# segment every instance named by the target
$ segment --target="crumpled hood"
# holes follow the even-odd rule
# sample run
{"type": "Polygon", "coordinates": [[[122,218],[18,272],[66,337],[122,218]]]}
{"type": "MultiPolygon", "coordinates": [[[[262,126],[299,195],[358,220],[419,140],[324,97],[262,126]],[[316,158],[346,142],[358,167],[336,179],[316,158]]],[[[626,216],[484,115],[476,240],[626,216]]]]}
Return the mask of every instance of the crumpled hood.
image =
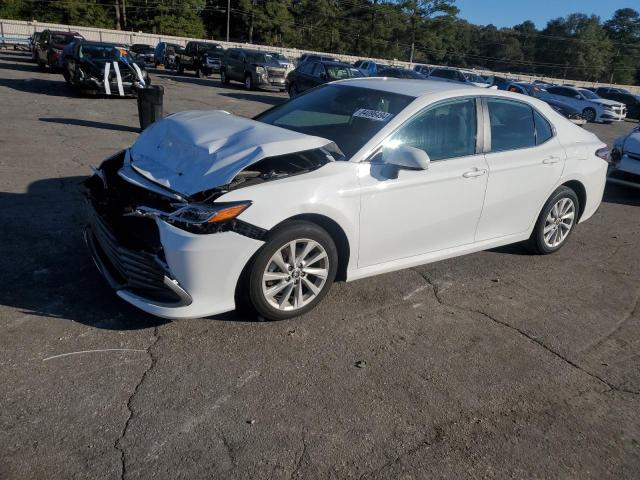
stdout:
{"type": "Polygon", "coordinates": [[[319,137],[311,136],[220,111],[188,111],[171,115],[153,124],[142,133],[130,150],[131,165],[141,174],[147,178],[174,191],[188,196],[203,191],[228,184],[244,168],[265,158],[328,146],[332,141],[319,137]]]}

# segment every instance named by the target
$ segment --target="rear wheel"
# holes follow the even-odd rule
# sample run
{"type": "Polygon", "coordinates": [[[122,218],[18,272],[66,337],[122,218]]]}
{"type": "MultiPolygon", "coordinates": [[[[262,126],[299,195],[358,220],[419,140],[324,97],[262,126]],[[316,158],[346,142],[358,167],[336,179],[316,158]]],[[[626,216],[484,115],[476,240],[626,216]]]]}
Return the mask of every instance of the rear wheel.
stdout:
{"type": "Polygon", "coordinates": [[[331,237],[325,230],[310,222],[296,221],[284,225],[271,235],[254,259],[249,271],[247,288],[249,300],[258,315],[268,320],[280,320],[301,315],[313,309],[324,297],[333,283],[337,269],[338,256],[336,247],[331,237]]]}
{"type": "Polygon", "coordinates": [[[539,254],[547,254],[552,253],[560,249],[566,242],[573,230],[578,219],[579,209],[579,201],[577,196],[573,190],[565,186],[561,186],[550,197],[543,208],[540,214],[533,232],[529,240],[529,244],[533,251],[539,254]]]}
{"type": "Polygon", "coordinates": [[[595,122],[596,118],[596,111],[592,108],[588,107],[583,110],[583,118],[587,120],[589,122],[595,122]]]}

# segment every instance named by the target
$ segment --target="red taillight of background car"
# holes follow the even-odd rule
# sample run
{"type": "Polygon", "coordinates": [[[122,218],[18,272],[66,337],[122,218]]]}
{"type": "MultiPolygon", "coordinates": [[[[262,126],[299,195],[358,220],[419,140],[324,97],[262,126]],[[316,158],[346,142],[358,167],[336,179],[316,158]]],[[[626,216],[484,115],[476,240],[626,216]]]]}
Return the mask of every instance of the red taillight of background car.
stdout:
{"type": "Polygon", "coordinates": [[[608,162],[610,161],[610,152],[608,147],[604,147],[597,150],[596,149],[595,155],[600,158],[608,162]]]}

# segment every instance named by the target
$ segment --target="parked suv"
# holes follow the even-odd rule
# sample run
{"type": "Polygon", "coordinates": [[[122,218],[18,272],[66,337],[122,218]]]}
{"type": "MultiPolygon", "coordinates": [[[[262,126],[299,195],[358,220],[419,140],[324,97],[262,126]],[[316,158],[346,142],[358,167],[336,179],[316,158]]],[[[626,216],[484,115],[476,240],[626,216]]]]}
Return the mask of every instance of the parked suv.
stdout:
{"type": "Polygon", "coordinates": [[[44,30],[39,37],[35,47],[35,61],[42,70],[47,66],[52,69],[58,68],[59,64],[59,59],[66,45],[78,38],[84,38],[76,32],[56,31],[44,30]]]}
{"type": "Polygon", "coordinates": [[[221,59],[224,53],[223,47],[218,44],[203,42],[189,41],[184,51],[176,55],[176,68],[179,74],[183,74],[185,70],[190,70],[195,71],[198,76],[202,78],[214,73],[220,72],[221,59]]]}
{"type": "Polygon", "coordinates": [[[258,87],[276,87],[281,91],[285,91],[285,84],[286,70],[272,54],[256,50],[252,50],[239,48],[233,48],[227,50],[223,58],[220,73],[220,79],[223,84],[228,84],[231,80],[236,81],[243,82],[246,89],[251,90],[258,87]]]}

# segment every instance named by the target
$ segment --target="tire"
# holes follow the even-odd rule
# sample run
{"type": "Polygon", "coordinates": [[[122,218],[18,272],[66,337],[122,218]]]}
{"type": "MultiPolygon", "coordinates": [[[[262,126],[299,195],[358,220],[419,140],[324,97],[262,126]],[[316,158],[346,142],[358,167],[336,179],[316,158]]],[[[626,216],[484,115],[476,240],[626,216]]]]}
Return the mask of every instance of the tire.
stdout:
{"type": "Polygon", "coordinates": [[[248,90],[252,90],[254,89],[252,77],[250,74],[246,74],[245,77],[244,81],[245,89],[248,90]]]}
{"type": "Polygon", "coordinates": [[[63,68],[62,74],[63,74],[64,79],[67,84],[72,85],[72,79],[70,74],[68,70],[68,68],[63,68]]]}
{"type": "Polygon", "coordinates": [[[584,119],[585,118],[589,123],[595,122],[596,118],[596,112],[594,108],[589,107],[584,109],[582,113],[584,119]]]}
{"type": "Polygon", "coordinates": [[[184,67],[179,63],[177,63],[176,67],[177,73],[181,75],[184,74],[184,67]]]}
{"type": "Polygon", "coordinates": [[[580,209],[579,200],[575,192],[571,189],[565,186],[561,186],[552,194],[545,204],[539,216],[529,241],[529,246],[534,253],[541,254],[549,254],[558,251],[567,241],[573,231],[578,219],[580,209]]]}
{"type": "Polygon", "coordinates": [[[203,72],[201,68],[198,68],[196,74],[198,77],[199,78],[207,78],[208,76],[203,72]]]}
{"type": "Polygon", "coordinates": [[[230,81],[226,74],[227,73],[223,70],[221,70],[220,75],[220,80],[222,84],[227,85],[228,85],[230,81]]]}
{"type": "Polygon", "coordinates": [[[289,87],[289,97],[291,98],[295,98],[298,94],[298,90],[295,83],[289,87]]]}
{"type": "Polygon", "coordinates": [[[302,315],[313,309],[324,297],[329,290],[335,278],[338,261],[337,249],[330,235],[323,229],[315,224],[304,221],[292,221],[284,224],[272,233],[253,259],[249,267],[245,287],[248,300],[258,316],[268,320],[282,320],[302,315]],[[295,241],[297,259],[290,263],[290,245],[295,241]],[[271,289],[275,289],[271,295],[267,293],[271,289]],[[303,262],[295,266],[296,261],[303,262]],[[265,278],[268,274],[272,278],[265,278]]]}

